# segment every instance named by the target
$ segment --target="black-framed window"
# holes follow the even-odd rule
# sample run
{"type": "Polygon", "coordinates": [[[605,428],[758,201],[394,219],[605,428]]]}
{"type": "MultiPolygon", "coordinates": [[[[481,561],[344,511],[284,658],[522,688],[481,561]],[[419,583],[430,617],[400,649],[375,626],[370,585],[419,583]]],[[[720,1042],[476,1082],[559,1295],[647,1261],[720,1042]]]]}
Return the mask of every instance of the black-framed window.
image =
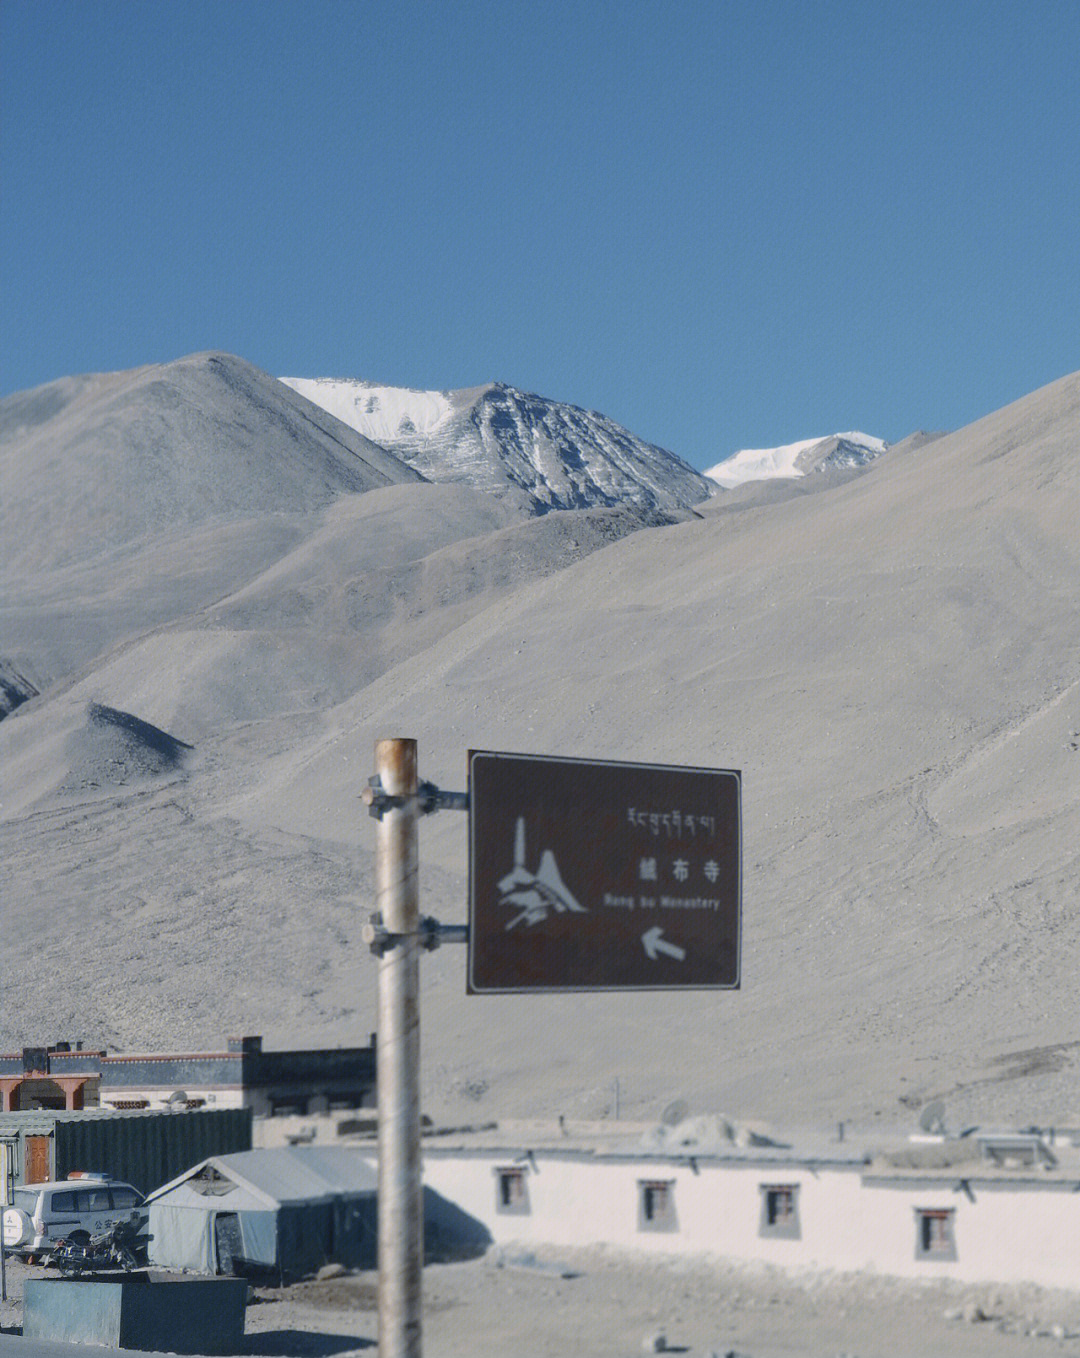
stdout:
{"type": "Polygon", "coordinates": [[[801,1226],[799,1208],[799,1184],[760,1184],[760,1200],[759,1235],[766,1238],[801,1239],[801,1226]]]}
{"type": "Polygon", "coordinates": [[[951,1261],[957,1258],[955,1231],[955,1208],[915,1208],[916,1238],[915,1258],[919,1260],[951,1261]]]}
{"type": "Polygon", "coordinates": [[[354,1111],[363,1108],[363,1094],[359,1091],[331,1091],[326,1094],[327,1111],[354,1111]]]}
{"type": "Polygon", "coordinates": [[[524,1214],[530,1211],[527,1177],[527,1171],[523,1165],[497,1166],[495,1170],[496,1200],[496,1210],[501,1213],[512,1214],[524,1214]]]}
{"type": "Polygon", "coordinates": [[[310,1096],[295,1094],[276,1095],[270,1094],[268,1098],[270,1109],[270,1116],[274,1117],[285,1116],[308,1116],[310,1100],[310,1096]]]}
{"type": "Polygon", "coordinates": [[[674,1192],[675,1185],[673,1180],[638,1180],[638,1229],[645,1231],[674,1231],[678,1229],[674,1192]]]}

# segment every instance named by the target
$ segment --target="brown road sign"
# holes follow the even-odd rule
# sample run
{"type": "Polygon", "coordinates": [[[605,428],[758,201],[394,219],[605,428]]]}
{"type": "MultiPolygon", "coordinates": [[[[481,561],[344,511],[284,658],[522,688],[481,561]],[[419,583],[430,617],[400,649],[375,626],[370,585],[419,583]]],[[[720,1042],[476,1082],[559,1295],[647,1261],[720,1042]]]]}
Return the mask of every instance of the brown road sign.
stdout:
{"type": "Polygon", "coordinates": [[[741,774],[737,771],[570,759],[473,751],[469,752],[470,925],[467,989],[472,994],[531,991],[738,988],[740,978],[741,890],[741,774]]]}

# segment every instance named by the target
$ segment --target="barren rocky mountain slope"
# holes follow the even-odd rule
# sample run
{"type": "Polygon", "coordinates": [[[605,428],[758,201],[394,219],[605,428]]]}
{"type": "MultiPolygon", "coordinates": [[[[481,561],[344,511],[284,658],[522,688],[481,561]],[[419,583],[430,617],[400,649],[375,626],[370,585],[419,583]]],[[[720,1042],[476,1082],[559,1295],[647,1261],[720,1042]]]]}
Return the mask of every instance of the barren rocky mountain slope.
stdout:
{"type": "MultiPolygon", "coordinates": [[[[1073,375],[953,435],[888,451],[861,474],[795,493],[722,494],[677,524],[625,510],[558,511],[536,520],[513,494],[417,483],[303,494],[303,473],[286,464],[296,500],[206,520],[193,512],[129,551],[93,554],[71,500],[73,475],[96,487],[107,463],[106,442],[87,442],[35,483],[34,531],[52,545],[8,554],[0,655],[41,690],[0,723],[1,1044],[81,1036],[119,1049],[217,1042],[225,1031],[261,1031],[278,1040],[355,1040],[373,1027],[374,970],[358,936],[371,905],[370,825],[358,800],[380,735],[415,735],[425,778],[460,788],[469,747],[738,767],[744,771],[745,871],[743,989],[725,994],[465,998],[463,950],[445,947],[424,960],[425,1102],[432,1112],[459,1119],[496,1111],[604,1115],[617,1077],[623,1114],[649,1116],[677,1095],[693,1107],[778,1120],[912,1120],[921,1101],[944,1094],[957,1121],[1078,1121],[1075,976],[1080,937],[1080,670],[1075,600],[1080,596],[1080,375],[1073,375]]],[[[450,921],[464,917],[464,818],[443,812],[422,825],[423,908],[450,921]]],[[[4,534],[18,531],[4,480],[4,534]]],[[[224,494],[205,462],[209,501],[224,494]]],[[[280,474],[252,464],[253,486],[280,474]]]]}
{"type": "Polygon", "coordinates": [[[670,513],[695,506],[715,493],[714,483],[669,451],[644,442],[606,416],[497,383],[444,393],[382,387],[356,380],[282,378],[284,382],[366,436],[374,439],[433,481],[465,483],[490,492],[514,487],[536,511],[623,505],[670,513]]]}
{"type": "Polygon", "coordinates": [[[306,535],[315,516],[336,500],[375,488],[421,480],[408,466],[243,360],[226,354],[205,354],[129,372],[68,378],[0,401],[0,473],[3,549],[0,558],[1,654],[41,687],[101,652],[108,644],[219,597],[306,535]]]}

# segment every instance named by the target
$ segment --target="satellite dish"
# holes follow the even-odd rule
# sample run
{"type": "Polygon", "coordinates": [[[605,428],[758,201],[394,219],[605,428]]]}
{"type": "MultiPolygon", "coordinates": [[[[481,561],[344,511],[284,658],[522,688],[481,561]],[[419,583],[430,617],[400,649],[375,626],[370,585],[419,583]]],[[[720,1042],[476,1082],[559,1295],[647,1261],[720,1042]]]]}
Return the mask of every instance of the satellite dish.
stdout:
{"type": "Polygon", "coordinates": [[[660,1122],[664,1125],[670,1127],[674,1127],[685,1121],[689,1114],[689,1105],[682,1099],[674,1101],[666,1106],[661,1114],[660,1122]]]}
{"type": "Polygon", "coordinates": [[[188,1097],[185,1091],[179,1090],[175,1090],[165,1100],[166,1105],[173,1108],[186,1105],[188,1101],[188,1097]]]}
{"type": "Polygon", "coordinates": [[[925,1106],[919,1117],[919,1126],[922,1131],[932,1135],[944,1135],[946,1130],[945,1125],[945,1103],[941,1100],[935,1100],[925,1106]]]}

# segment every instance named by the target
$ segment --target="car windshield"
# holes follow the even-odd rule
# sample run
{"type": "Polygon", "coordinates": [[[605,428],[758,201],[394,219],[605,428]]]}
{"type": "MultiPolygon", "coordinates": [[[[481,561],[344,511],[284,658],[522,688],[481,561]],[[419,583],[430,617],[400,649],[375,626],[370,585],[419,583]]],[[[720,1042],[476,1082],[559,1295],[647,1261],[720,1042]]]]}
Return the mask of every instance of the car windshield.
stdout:
{"type": "Polygon", "coordinates": [[[37,1205],[38,1191],[25,1188],[15,1188],[13,1195],[13,1205],[21,1209],[29,1214],[33,1213],[37,1205]]]}

